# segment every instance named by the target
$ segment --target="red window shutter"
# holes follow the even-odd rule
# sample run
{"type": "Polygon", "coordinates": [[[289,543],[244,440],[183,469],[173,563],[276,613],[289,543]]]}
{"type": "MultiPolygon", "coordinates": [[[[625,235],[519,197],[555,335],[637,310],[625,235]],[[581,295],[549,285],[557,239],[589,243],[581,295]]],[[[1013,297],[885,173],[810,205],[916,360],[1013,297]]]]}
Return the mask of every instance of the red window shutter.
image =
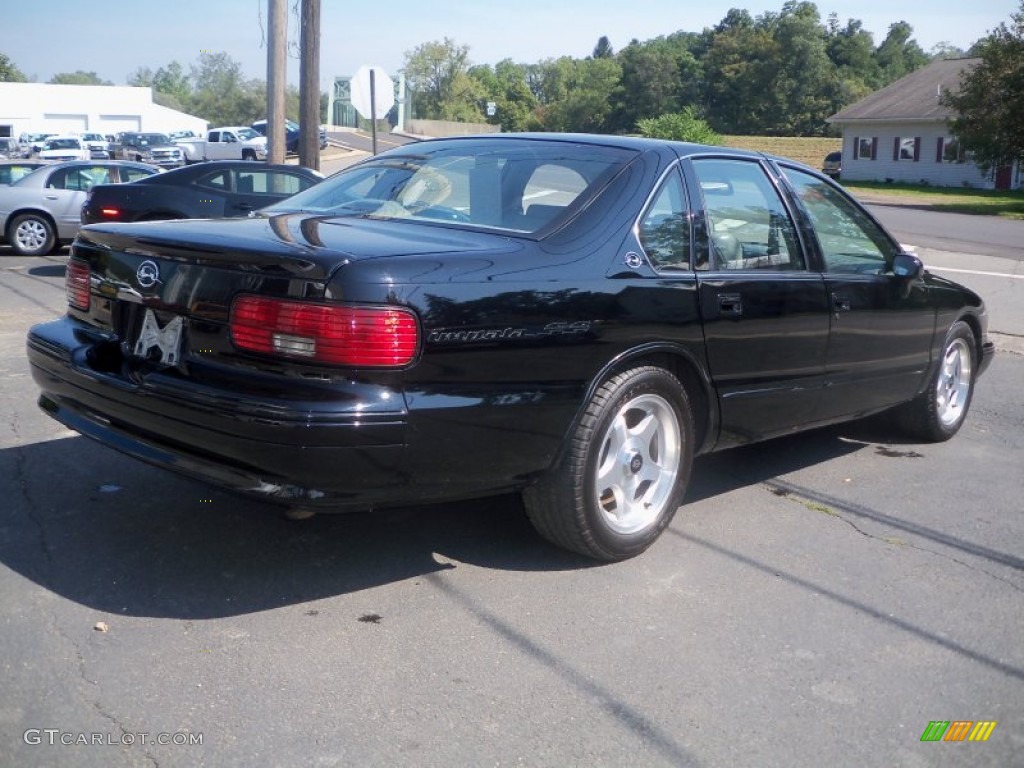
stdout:
{"type": "Polygon", "coordinates": [[[941,163],[943,159],[944,140],[942,137],[938,137],[936,143],[936,150],[935,163],[941,163]]]}
{"type": "Polygon", "coordinates": [[[877,160],[878,144],[878,140],[877,136],[872,138],[871,160],[877,160]]]}
{"type": "Polygon", "coordinates": [[[913,158],[914,162],[919,162],[920,158],[922,141],[921,137],[915,137],[914,142],[914,151],[913,158]]]}

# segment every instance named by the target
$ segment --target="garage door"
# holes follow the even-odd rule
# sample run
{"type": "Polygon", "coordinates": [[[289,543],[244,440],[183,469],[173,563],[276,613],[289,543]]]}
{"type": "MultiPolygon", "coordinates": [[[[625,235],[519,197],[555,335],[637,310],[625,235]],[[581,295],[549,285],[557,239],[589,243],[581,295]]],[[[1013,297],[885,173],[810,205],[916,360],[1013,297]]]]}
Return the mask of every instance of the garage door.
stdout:
{"type": "Polygon", "coordinates": [[[87,115],[66,114],[54,113],[44,113],[43,118],[44,129],[48,132],[52,131],[64,134],[83,132],[87,130],[87,115]]]}
{"type": "Polygon", "coordinates": [[[111,135],[123,132],[137,132],[141,131],[141,116],[137,115],[107,115],[101,114],[99,117],[99,123],[95,130],[105,135],[111,135]]]}

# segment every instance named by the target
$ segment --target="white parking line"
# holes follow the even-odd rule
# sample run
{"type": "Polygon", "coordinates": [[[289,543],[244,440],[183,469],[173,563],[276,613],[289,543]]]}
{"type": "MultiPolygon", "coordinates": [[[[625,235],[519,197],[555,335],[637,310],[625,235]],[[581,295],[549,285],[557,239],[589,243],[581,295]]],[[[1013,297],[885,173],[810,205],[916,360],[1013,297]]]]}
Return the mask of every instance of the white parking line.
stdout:
{"type": "Polygon", "coordinates": [[[942,271],[956,273],[978,275],[984,276],[1003,277],[1013,279],[1024,279],[1024,275],[1020,274],[1013,274],[994,272],[950,268],[927,265],[928,271],[942,271]]]}

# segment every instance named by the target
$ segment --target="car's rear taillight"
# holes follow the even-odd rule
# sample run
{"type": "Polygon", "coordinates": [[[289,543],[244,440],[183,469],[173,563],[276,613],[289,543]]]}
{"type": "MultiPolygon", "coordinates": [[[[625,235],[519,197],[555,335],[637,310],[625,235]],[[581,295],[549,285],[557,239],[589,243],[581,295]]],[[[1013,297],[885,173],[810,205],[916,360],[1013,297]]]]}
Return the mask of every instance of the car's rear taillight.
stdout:
{"type": "Polygon", "coordinates": [[[251,296],[240,296],[233,302],[230,321],[231,338],[235,346],[243,350],[313,362],[356,367],[399,367],[411,363],[417,355],[419,346],[419,331],[416,317],[410,310],[393,307],[361,307],[291,301],[251,296]]]}
{"type": "Polygon", "coordinates": [[[88,311],[90,307],[90,268],[87,263],[72,258],[67,264],[65,285],[68,304],[73,308],[84,311],[88,311]]]}
{"type": "Polygon", "coordinates": [[[102,207],[99,212],[105,218],[113,219],[120,218],[121,212],[119,209],[110,207],[102,207]]]}

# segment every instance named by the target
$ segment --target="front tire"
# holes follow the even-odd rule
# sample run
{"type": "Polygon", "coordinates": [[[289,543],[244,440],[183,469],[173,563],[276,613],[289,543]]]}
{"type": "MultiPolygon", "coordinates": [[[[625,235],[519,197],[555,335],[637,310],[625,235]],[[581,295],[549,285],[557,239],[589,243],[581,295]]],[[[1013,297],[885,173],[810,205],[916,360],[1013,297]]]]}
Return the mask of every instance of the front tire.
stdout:
{"type": "Polygon", "coordinates": [[[17,254],[25,256],[39,256],[46,255],[52,252],[56,245],[56,235],[54,227],[48,219],[43,216],[29,213],[17,216],[11,224],[8,235],[8,241],[17,254]]]}
{"type": "Polygon", "coordinates": [[[685,389],[670,372],[650,365],[625,371],[605,381],[596,391],[575,428],[561,464],[539,482],[524,491],[524,505],[533,524],[541,535],[559,546],[596,559],[614,561],[630,558],[646,550],[669,524],[685,493],[692,468],[694,436],[692,411],[685,389]]]}
{"type": "Polygon", "coordinates": [[[947,441],[957,433],[965,420],[973,397],[975,374],[976,342],[970,327],[962,321],[956,321],[947,334],[943,349],[943,354],[926,390],[913,400],[897,409],[898,421],[903,430],[912,436],[932,442],[947,441]]]}
{"type": "Polygon", "coordinates": [[[242,157],[243,161],[256,161],[256,156],[255,151],[247,149],[243,150],[242,157]]]}

